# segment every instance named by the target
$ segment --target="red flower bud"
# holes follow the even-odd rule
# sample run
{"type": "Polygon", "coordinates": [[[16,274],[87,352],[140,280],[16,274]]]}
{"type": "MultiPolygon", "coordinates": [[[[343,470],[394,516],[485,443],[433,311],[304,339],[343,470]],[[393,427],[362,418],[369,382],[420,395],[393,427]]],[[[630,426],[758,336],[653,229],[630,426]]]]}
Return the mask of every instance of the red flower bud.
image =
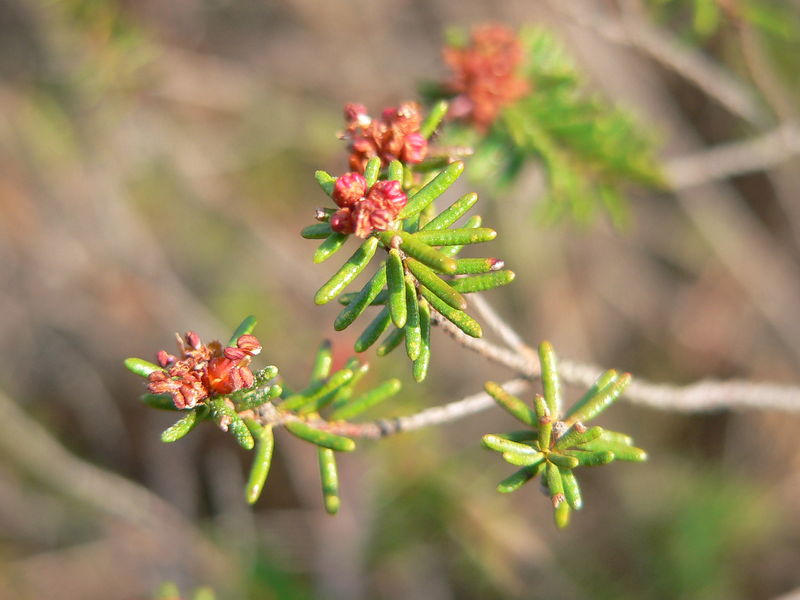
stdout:
{"type": "Polygon", "coordinates": [[[176,357],[168,353],[164,350],[160,350],[157,354],[157,360],[158,364],[162,367],[166,367],[176,361],[176,357]]]}
{"type": "Polygon", "coordinates": [[[389,181],[379,181],[371,188],[366,200],[366,202],[377,208],[385,209],[392,213],[392,218],[396,217],[399,212],[407,203],[408,199],[399,182],[393,180],[389,181]]]}
{"type": "Polygon", "coordinates": [[[258,339],[254,336],[250,334],[246,334],[239,337],[237,341],[237,347],[251,356],[257,355],[262,351],[262,347],[258,339]]]}
{"type": "Polygon", "coordinates": [[[426,156],[428,148],[428,142],[420,133],[416,132],[407,134],[404,140],[403,151],[401,157],[404,163],[415,164],[421,162],[426,156]]]}
{"type": "Polygon", "coordinates": [[[199,337],[197,333],[192,331],[188,331],[185,336],[187,344],[193,349],[198,350],[201,346],[201,342],[199,337]]]}
{"type": "Polygon", "coordinates": [[[336,180],[332,196],[333,200],[338,206],[343,208],[350,207],[364,196],[367,188],[365,179],[361,174],[354,172],[349,172],[341,176],[336,180]]]}
{"type": "Polygon", "coordinates": [[[354,232],[355,227],[353,217],[349,208],[343,208],[332,215],[329,222],[332,230],[336,232],[349,235],[354,232]]]}
{"type": "Polygon", "coordinates": [[[243,350],[239,348],[230,347],[226,347],[223,351],[224,357],[236,363],[240,362],[242,360],[248,356],[248,353],[243,350]]]}

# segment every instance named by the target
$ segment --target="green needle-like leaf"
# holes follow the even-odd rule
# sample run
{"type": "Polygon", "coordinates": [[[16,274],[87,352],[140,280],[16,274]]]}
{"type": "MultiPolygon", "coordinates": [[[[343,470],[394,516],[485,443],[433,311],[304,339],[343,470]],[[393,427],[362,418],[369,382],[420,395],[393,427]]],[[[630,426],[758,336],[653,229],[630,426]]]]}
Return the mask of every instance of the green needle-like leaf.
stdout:
{"type": "Polygon", "coordinates": [[[400,182],[402,186],[403,180],[403,166],[401,162],[397,160],[394,160],[389,163],[387,170],[387,180],[400,182]]]}
{"type": "Polygon", "coordinates": [[[526,429],[498,434],[494,434],[502,438],[516,442],[523,442],[538,441],[538,431],[535,429],[526,429]]]}
{"type": "Polygon", "coordinates": [[[407,311],[407,317],[405,327],[405,344],[407,355],[412,361],[417,359],[420,355],[422,344],[422,336],[420,327],[419,312],[419,307],[416,288],[410,276],[406,276],[404,286],[407,311]]]}
{"type": "Polygon", "coordinates": [[[335,254],[338,250],[342,248],[349,236],[345,234],[334,232],[329,235],[318,247],[313,256],[313,262],[316,264],[323,262],[335,254]]]}
{"type": "Polygon", "coordinates": [[[431,305],[434,309],[468,335],[472,337],[478,338],[482,336],[482,330],[479,324],[465,312],[455,309],[443,301],[426,287],[421,287],[420,292],[423,296],[431,305]]]}
{"type": "Polygon", "coordinates": [[[563,452],[567,455],[577,458],[579,462],[579,466],[601,466],[614,461],[615,457],[614,453],[610,451],[599,451],[595,452],[586,450],[570,450],[563,452]]]}
{"type": "Polygon", "coordinates": [[[428,114],[420,126],[420,134],[427,139],[432,135],[447,113],[448,107],[448,102],[444,100],[441,100],[432,106],[428,114]]]}
{"type": "Polygon", "coordinates": [[[301,237],[308,239],[325,239],[333,233],[329,223],[316,223],[306,227],[301,230],[301,237]]]}
{"type": "Polygon", "coordinates": [[[141,396],[140,399],[144,404],[152,408],[170,411],[178,411],[171,396],[167,394],[152,394],[146,393],[141,396]]]}
{"type": "Polygon", "coordinates": [[[405,325],[407,317],[407,306],[406,297],[405,274],[402,259],[398,250],[393,248],[389,252],[389,254],[386,265],[386,278],[388,290],[389,304],[392,321],[396,327],[401,328],[405,325]]]}
{"type": "Polygon", "coordinates": [[[337,317],[334,323],[334,329],[340,331],[349,326],[369,306],[382,290],[387,281],[387,274],[385,265],[381,264],[378,270],[355,297],[341,312],[337,317]]]}
{"type": "MultiPolygon", "coordinates": [[[[384,289],[379,292],[379,294],[370,302],[370,306],[385,305],[388,301],[388,290],[384,289]]],[[[352,303],[359,294],[361,292],[349,292],[341,294],[338,298],[339,303],[346,306],[352,303]]]]}
{"type": "Polygon", "coordinates": [[[241,322],[232,335],[228,343],[228,347],[235,347],[239,338],[244,335],[248,335],[252,333],[258,323],[254,315],[248,316],[241,322]]]}
{"type": "Polygon", "coordinates": [[[336,180],[337,179],[325,171],[321,170],[315,171],[315,178],[318,183],[324,192],[329,196],[331,196],[333,192],[336,180]]]}
{"type": "Polygon", "coordinates": [[[482,438],[482,445],[487,448],[500,452],[512,452],[525,455],[532,455],[541,454],[540,449],[527,444],[512,441],[500,436],[492,434],[485,434],[482,438]]]}
{"type": "Polygon", "coordinates": [[[545,466],[545,462],[540,463],[523,467],[508,477],[499,482],[496,489],[501,493],[509,493],[515,491],[521,487],[526,483],[541,473],[545,466]]]}
{"type": "MultiPolygon", "coordinates": [[[[409,321],[407,317],[406,327],[402,329],[395,329],[388,335],[386,337],[376,349],[376,354],[381,357],[386,355],[396,348],[405,338],[406,330],[409,326],[409,321]]],[[[410,310],[409,312],[409,318],[410,316],[410,310]]]]}
{"type": "Polygon", "coordinates": [[[561,413],[562,397],[560,380],[557,369],[557,361],[555,353],[552,346],[549,342],[543,341],[539,347],[539,355],[541,366],[541,378],[544,392],[544,396],[551,416],[556,419],[561,413]]]}
{"type": "Polygon", "coordinates": [[[567,455],[562,454],[555,452],[551,452],[548,456],[548,460],[559,467],[563,469],[573,469],[579,465],[579,461],[577,458],[567,455]]]}
{"type": "Polygon", "coordinates": [[[409,270],[416,278],[422,286],[424,286],[431,292],[454,309],[462,310],[466,308],[467,304],[466,299],[457,291],[444,281],[433,271],[420,262],[412,258],[407,258],[405,262],[409,270]]]}
{"type": "Polygon", "coordinates": [[[355,386],[369,370],[369,363],[361,363],[355,358],[350,358],[344,368],[353,372],[353,377],[337,391],[330,405],[335,410],[336,410],[347,404],[354,391],[355,386]]]}
{"type": "Polygon", "coordinates": [[[498,271],[503,268],[505,264],[502,260],[494,258],[463,258],[457,260],[457,266],[455,274],[478,274],[498,271]]]}
{"type": "Polygon", "coordinates": [[[545,454],[541,452],[538,452],[534,454],[523,454],[511,451],[509,451],[502,454],[503,459],[514,466],[532,466],[544,462],[545,458],[545,454]]]}
{"type": "Polygon", "coordinates": [[[603,429],[598,425],[582,431],[573,428],[557,440],[554,445],[554,449],[559,450],[563,450],[571,448],[577,445],[589,442],[598,438],[602,435],[603,429]]]}
{"type": "Polygon", "coordinates": [[[473,192],[463,196],[442,212],[426,224],[421,231],[424,232],[446,229],[452,225],[465,214],[478,201],[478,195],[473,192]]]}
{"type": "Polygon", "coordinates": [[[314,382],[320,381],[325,379],[329,376],[333,361],[332,345],[330,340],[324,340],[320,346],[315,357],[311,372],[311,381],[314,382]]]}
{"type": "Polygon", "coordinates": [[[415,381],[419,383],[423,381],[427,374],[430,362],[431,353],[430,346],[430,339],[431,319],[430,308],[425,301],[419,301],[419,316],[421,340],[420,352],[412,367],[412,373],[415,381]]]}
{"type": "Polygon", "coordinates": [[[456,161],[446,167],[433,179],[424,186],[416,193],[410,197],[409,201],[399,214],[399,219],[405,219],[418,214],[452,185],[462,173],[464,169],[464,165],[463,161],[456,161]]]}
{"type": "Polygon", "coordinates": [[[180,439],[186,435],[203,419],[199,407],[187,411],[185,415],[174,424],[165,430],[161,435],[161,441],[165,443],[171,443],[180,439]]]}
{"type": "Polygon", "coordinates": [[[318,458],[324,505],[327,513],[332,515],[338,512],[340,505],[338,475],[335,455],[332,449],[322,447],[318,449],[318,458]]]}
{"type": "Polygon", "coordinates": [[[554,507],[557,507],[557,503],[562,500],[564,496],[563,483],[560,470],[558,466],[552,462],[547,462],[545,475],[550,497],[553,499],[554,507]]]}
{"type": "Polygon", "coordinates": [[[536,394],[534,398],[534,408],[539,425],[539,443],[541,448],[549,448],[550,444],[553,426],[550,412],[546,402],[543,396],[536,394]]]}
{"type": "Polygon", "coordinates": [[[143,377],[147,377],[152,373],[158,371],[164,371],[164,369],[157,365],[139,358],[126,358],[123,365],[130,371],[135,374],[143,377]]]}
{"type": "Polygon", "coordinates": [[[381,165],[381,159],[376,156],[369,159],[365,167],[364,176],[367,184],[367,188],[371,188],[376,182],[380,173],[381,165]]]}
{"type": "Polygon", "coordinates": [[[489,290],[512,282],[515,277],[515,272],[508,270],[492,272],[471,277],[457,278],[450,282],[450,286],[455,290],[462,293],[471,293],[489,290]]]}
{"type": "Polygon", "coordinates": [[[391,322],[391,315],[388,307],[384,307],[356,340],[354,347],[355,351],[360,353],[372,346],[388,327],[391,322]]]}
{"type": "Polygon", "coordinates": [[[249,450],[253,449],[255,442],[248,428],[242,419],[227,400],[223,398],[215,398],[210,400],[208,404],[211,412],[211,416],[220,428],[231,433],[236,440],[244,449],[249,450]]]}
{"type": "Polygon", "coordinates": [[[254,456],[245,490],[246,501],[250,504],[254,504],[258,499],[262,492],[270,469],[274,446],[274,437],[272,427],[273,426],[269,425],[263,428],[257,435],[254,456]]]}
{"type": "Polygon", "coordinates": [[[398,393],[402,386],[401,382],[397,379],[391,379],[384,382],[373,389],[365,393],[331,414],[330,420],[351,420],[370,408],[398,393]]]}
{"type": "Polygon", "coordinates": [[[404,231],[384,231],[377,234],[383,244],[388,248],[393,247],[393,240],[396,236],[400,238],[400,247],[405,253],[423,263],[432,269],[444,273],[453,274],[457,267],[457,263],[455,259],[446,255],[432,247],[415,239],[414,235],[404,231]]]}
{"type": "Polygon", "coordinates": [[[378,241],[375,237],[368,238],[342,267],[320,288],[315,297],[315,303],[319,305],[327,303],[336,297],[347,285],[353,281],[366,266],[374,255],[377,247],[378,241]]]}
{"type": "Polygon", "coordinates": [[[466,245],[487,242],[495,239],[498,234],[495,230],[488,228],[458,228],[460,229],[423,230],[414,234],[414,239],[432,246],[447,246],[466,245]]]}
{"type": "Polygon", "coordinates": [[[606,441],[614,442],[627,445],[633,445],[634,441],[633,438],[625,434],[613,431],[603,430],[600,438],[606,441]]]}
{"type": "Polygon", "coordinates": [[[242,411],[255,408],[263,404],[280,396],[282,392],[282,388],[278,383],[271,386],[265,387],[254,387],[237,391],[227,396],[233,403],[236,411],[242,411]]]}
{"type": "Polygon", "coordinates": [[[487,393],[503,408],[518,420],[532,427],[538,427],[538,419],[536,413],[527,406],[523,401],[507,392],[498,383],[489,381],[485,383],[484,388],[487,393]]]}
{"type": "Polygon", "coordinates": [[[555,508],[554,515],[554,521],[556,525],[559,529],[563,529],[569,524],[571,508],[567,502],[562,502],[555,508]]]}
{"type": "Polygon", "coordinates": [[[575,510],[580,510],[582,507],[582,500],[579,486],[574,473],[571,469],[560,469],[562,481],[565,497],[571,508],[575,510]]]}
{"type": "Polygon", "coordinates": [[[617,460],[637,462],[643,462],[647,460],[647,453],[643,449],[625,444],[624,444],[597,439],[577,447],[580,450],[587,450],[591,452],[612,452],[617,460]]]}
{"type": "Polygon", "coordinates": [[[618,375],[617,370],[611,369],[606,371],[598,378],[590,389],[566,411],[566,417],[568,418],[573,414],[579,411],[601,391],[611,384],[617,379],[618,375]]]}
{"type": "Polygon", "coordinates": [[[623,373],[616,378],[612,383],[598,392],[580,408],[564,420],[570,426],[577,422],[586,423],[599,414],[614,402],[620,395],[630,381],[631,375],[628,373],[623,373]]]}
{"type": "Polygon", "coordinates": [[[303,414],[317,411],[333,399],[336,392],[340,387],[348,383],[353,378],[353,372],[348,369],[341,369],[329,377],[322,385],[316,386],[312,384],[311,392],[300,393],[286,399],[280,406],[281,410],[290,411],[298,410],[303,414]]]}
{"type": "Polygon", "coordinates": [[[355,450],[356,446],[355,442],[351,439],[333,434],[313,427],[302,421],[288,421],[285,426],[288,431],[299,438],[312,443],[335,451],[348,452],[355,450]]]}
{"type": "MultiPolygon", "coordinates": [[[[463,247],[462,245],[455,245],[449,246],[442,247],[439,251],[446,256],[450,257],[454,257],[459,254],[463,247]]],[[[469,218],[464,224],[464,228],[476,228],[480,227],[482,223],[482,219],[478,214],[469,218]]],[[[449,274],[455,274],[454,272],[449,274]]]]}

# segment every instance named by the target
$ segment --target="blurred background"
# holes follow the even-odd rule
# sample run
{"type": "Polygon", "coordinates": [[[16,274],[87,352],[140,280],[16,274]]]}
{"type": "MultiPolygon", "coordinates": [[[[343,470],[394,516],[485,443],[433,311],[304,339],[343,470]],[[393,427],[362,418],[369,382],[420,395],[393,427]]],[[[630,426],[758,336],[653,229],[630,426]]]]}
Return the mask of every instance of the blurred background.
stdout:
{"type": "MultiPolygon", "coordinates": [[[[174,347],[173,333],[194,329],[206,340],[225,339],[246,314],[257,314],[264,349],[259,364],[277,363],[290,386],[303,385],[317,344],[332,332],[336,306],[313,307],[312,295],[336,265],[311,265],[314,244],[296,235],[324,199],[312,177],[315,169],[343,172],[347,157],[337,136],[344,102],[363,102],[373,112],[417,95],[419,81],[445,78],[440,52],[445,28],[491,22],[546,25],[561,38],[595,91],[631,111],[659,137],[672,192],[630,191],[630,226],[618,231],[602,219],[581,228],[567,221],[545,227],[535,219],[536,173],[501,198],[485,194],[481,214],[501,234],[490,251],[518,273],[515,284],[486,296],[532,345],[549,338],[562,356],[630,371],[653,381],[683,383],[711,377],[800,382],[800,134],[796,123],[800,96],[800,2],[793,0],[534,1],[424,0],[317,2],[310,0],[0,0],[0,489],[0,597],[20,599],[136,599],[149,597],[162,580],[175,580],[185,591],[210,584],[221,598],[549,598],[785,598],[800,585],[800,416],[759,410],[683,416],[619,403],[601,424],[631,433],[652,457],[646,465],[619,463],[582,477],[586,507],[566,531],[556,532],[548,502],[532,484],[507,498],[493,488],[511,470],[477,445],[481,434],[513,428],[510,417],[493,410],[444,427],[361,444],[359,452],[339,459],[343,508],[334,519],[323,512],[314,450],[281,434],[266,491],[255,508],[245,505],[242,492],[249,456],[211,426],[172,446],[158,440],[173,416],[140,407],[141,381],[123,369],[122,359],[174,347]]],[[[371,381],[398,375],[405,392],[381,416],[401,415],[477,392],[486,379],[504,380],[513,374],[475,357],[435,331],[432,371],[424,385],[413,384],[406,360],[371,360],[371,381]]],[[[340,362],[346,359],[358,330],[333,336],[340,362]]]]}

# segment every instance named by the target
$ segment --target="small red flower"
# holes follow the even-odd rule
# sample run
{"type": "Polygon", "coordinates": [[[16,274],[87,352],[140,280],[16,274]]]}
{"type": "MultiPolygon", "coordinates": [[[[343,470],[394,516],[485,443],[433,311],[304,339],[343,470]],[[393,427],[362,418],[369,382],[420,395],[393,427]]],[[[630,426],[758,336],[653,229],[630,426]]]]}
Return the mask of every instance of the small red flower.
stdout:
{"type": "Polygon", "coordinates": [[[334,202],[341,208],[351,207],[358,201],[365,196],[367,188],[366,179],[359,173],[353,172],[349,172],[337,178],[332,195],[334,202]]]}
{"type": "Polygon", "coordinates": [[[341,198],[347,193],[361,192],[361,196],[354,200],[348,196],[346,200],[350,203],[333,214],[329,221],[332,230],[344,234],[355,233],[358,237],[366,238],[374,231],[384,231],[390,229],[400,211],[407,204],[408,198],[398,181],[378,181],[368,191],[363,176],[351,172],[337,178],[334,187],[334,198],[341,207],[341,198]],[[340,189],[345,191],[339,193],[337,201],[337,192],[340,189]],[[361,185],[363,179],[363,192],[361,185]]]}
{"type": "Polygon", "coordinates": [[[527,82],[516,74],[522,59],[522,46],[513,31],[501,25],[484,25],[473,30],[470,43],[466,48],[446,47],[443,52],[445,61],[452,70],[454,75],[445,86],[457,96],[451,102],[449,113],[451,117],[469,119],[480,130],[485,131],[494,122],[501,108],[517,100],[528,92],[527,82]]]}
{"type": "Polygon", "coordinates": [[[406,102],[397,107],[390,107],[383,110],[379,119],[375,120],[371,119],[362,105],[348,104],[345,108],[346,130],[341,137],[347,141],[350,152],[349,165],[353,171],[363,173],[367,162],[371,158],[377,156],[381,158],[383,166],[396,159],[408,164],[415,164],[420,162],[427,156],[428,142],[419,132],[422,119],[419,105],[414,102],[406,102]]]}
{"type": "Polygon", "coordinates": [[[249,367],[250,358],[261,351],[261,345],[256,337],[248,334],[238,338],[236,347],[224,347],[218,342],[213,342],[207,345],[202,344],[198,335],[194,332],[188,332],[184,338],[177,337],[181,359],[162,350],[157,353],[158,364],[166,370],[152,372],[148,378],[148,390],[155,394],[170,394],[177,409],[193,408],[209,397],[219,394],[227,394],[240,389],[251,387],[254,382],[254,376],[249,367]]]}

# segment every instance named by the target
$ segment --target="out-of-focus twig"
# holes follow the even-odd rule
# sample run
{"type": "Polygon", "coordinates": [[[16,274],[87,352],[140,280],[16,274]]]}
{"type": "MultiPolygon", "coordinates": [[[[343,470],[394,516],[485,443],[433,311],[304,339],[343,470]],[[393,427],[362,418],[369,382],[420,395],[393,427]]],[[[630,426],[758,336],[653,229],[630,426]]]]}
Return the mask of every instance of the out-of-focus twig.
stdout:
{"type": "Polygon", "coordinates": [[[724,68],[706,56],[682,43],[668,32],[652,25],[633,11],[624,11],[620,20],[613,20],[594,10],[587,11],[581,2],[567,2],[551,0],[549,5],[559,13],[566,16],[573,22],[592,31],[611,42],[635,47],[691,83],[725,107],[732,113],[751,123],[762,124],[767,120],[762,107],[751,90],[724,68]]]}
{"type": "Polygon", "coordinates": [[[800,154],[800,122],[788,122],[754,139],[717,146],[691,154],[672,159],[665,166],[667,178],[672,188],[678,190],[701,184],[734,176],[764,170],[786,161],[800,154]]]}

